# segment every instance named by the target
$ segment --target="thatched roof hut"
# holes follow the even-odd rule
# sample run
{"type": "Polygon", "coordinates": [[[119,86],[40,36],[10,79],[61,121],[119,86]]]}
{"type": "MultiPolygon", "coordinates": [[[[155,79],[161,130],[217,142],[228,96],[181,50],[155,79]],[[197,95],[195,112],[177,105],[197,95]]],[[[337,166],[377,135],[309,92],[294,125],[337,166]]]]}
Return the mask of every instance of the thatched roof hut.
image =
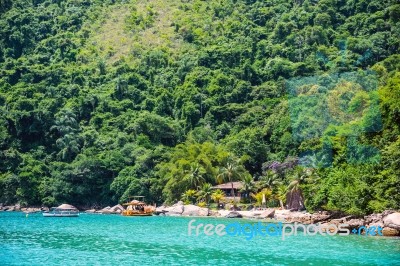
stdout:
{"type": "Polygon", "coordinates": [[[70,209],[74,210],[78,210],[77,208],[71,205],[67,204],[62,204],[56,208],[58,209],[67,210],[65,209],[72,210],[70,209]]]}
{"type": "Polygon", "coordinates": [[[145,205],[145,203],[141,201],[136,200],[132,200],[132,201],[128,203],[124,203],[123,205],[145,205]]]}

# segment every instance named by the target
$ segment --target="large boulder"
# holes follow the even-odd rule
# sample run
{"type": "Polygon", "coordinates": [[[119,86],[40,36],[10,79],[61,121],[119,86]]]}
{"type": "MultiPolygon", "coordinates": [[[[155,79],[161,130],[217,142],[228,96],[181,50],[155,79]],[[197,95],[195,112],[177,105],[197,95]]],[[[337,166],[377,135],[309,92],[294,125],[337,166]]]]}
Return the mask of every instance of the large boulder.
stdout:
{"type": "Polygon", "coordinates": [[[154,212],[155,215],[164,215],[166,211],[165,209],[168,207],[165,206],[159,206],[158,208],[157,206],[154,212]]]}
{"type": "Polygon", "coordinates": [[[346,227],[350,229],[348,230],[357,229],[362,226],[364,226],[365,222],[363,219],[352,219],[346,222],[349,225],[346,227]]]}
{"type": "Polygon", "coordinates": [[[224,217],[230,213],[232,211],[226,210],[218,210],[219,215],[218,216],[224,217]]]}
{"type": "Polygon", "coordinates": [[[6,211],[11,212],[16,210],[14,206],[5,206],[4,209],[6,211]]]}
{"type": "Polygon", "coordinates": [[[226,218],[242,218],[242,216],[239,212],[233,211],[229,212],[225,217],[226,218]]]}
{"type": "Polygon", "coordinates": [[[184,205],[184,210],[182,214],[184,216],[208,216],[208,208],[203,208],[198,206],[192,205],[184,205]]]}
{"type": "Polygon", "coordinates": [[[270,218],[274,218],[275,213],[275,209],[268,209],[264,211],[263,211],[258,217],[262,219],[270,218]]]}
{"type": "Polygon", "coordinates": [[[382,216],[383,218],[382,214],[376,213],[371,214],[366,216],[364,216],[365,223],[367,224],[378,223],[382,222],[382,216]]]}
{"type": "Polygon", "coordinates": [[[375,222],[367,224],[368,229],[369,228],[373,227],[376,228],[380,228],[378,227],[383,228],[384,228],[383,222],[375,222]]]}
{"type": "Polygon", "coordinates": [[[120,214],[121,212],[125,210],[125,209],[122,205],[118,204],[119,205],[116,205],[112,207],[108,210],[111,210],[109,211],[116,214],[120,214]]]}
{"type": "Polygon", "coordinates": [[[259,213],[255,213],[252,211],[239,211],[237,212],[243,216],[241,217],[248,218],[257,218],[259,215],[259,213]]]}
{"type": "Polygon", "coordinates": [[[384,227],[382,231],[383,236],[398,236],[400,235],[400,231],[394,228],[386,227],[384,227]]]}
{"type": "Polygon", "coordinates": [[[179,204],[180,205],[176,204],[174,206],[168,207],[164,209],[164,212],[166,216],[181,216],[184,210],[184,206],[179,204]]]}
{"type": "Polygon", "coordinates": [[[400,213],[398,212],[394,212],[396,213],[392,213],[383,218],[383,222],[385,227],[389,227],[398,230],[400,230],[400,213]]]}
{"type": "Polygon", "coordinates": [[[109,214],[113,213],[110,211],[111,207],[109,206],[108,206],[104,208],[96,212],[96,213],[105,214],[109,214]]]}
{"type": "Polygon", "coordinates": [[[393,210],[386,210],[384,211],[383,211],[381,215],[383,216],[381,217],[384,217],[388,215],[397,212],[393,210]]]}

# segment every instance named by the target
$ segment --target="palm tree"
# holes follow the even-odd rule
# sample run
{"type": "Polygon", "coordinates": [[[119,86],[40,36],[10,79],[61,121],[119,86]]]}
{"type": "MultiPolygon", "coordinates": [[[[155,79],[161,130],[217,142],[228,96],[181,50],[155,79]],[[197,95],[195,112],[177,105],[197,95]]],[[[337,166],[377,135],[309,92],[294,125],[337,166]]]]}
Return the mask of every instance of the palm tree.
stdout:
{"type": "Polygon", "coordinates": [[[73,155],[78,154],[81,147],[80,143],[81,139],[78,133],[79,131],[79,125],[76,119],[75,115],[71,110],[67,109],[63,109],[58,113],[55,125],[52,126],[51,129],[57,131],[62,136],[56,140],[56,145],[60,148],[60,152],[58,154],[59,157],[64,160],[68,160],[72,159],[73,155]]]}
{"type": "Polygon", "coordinates": [[[78,131],[79,127],[79,125],[76,119],[76,116],[71,109],[63,109],[58,113],[57,118],[55,122],[55,125],[50,128],[50,130],[57,130],[61,135],[65,135],[70,133],[74,133],[78,131]]]}
{"type": "Polygon", "coordinates": [[[204,175],[206,174],[206,170],[200,165],[197,163],[195,164],[191,164],[190,166],[190,170],[185,171],[186,175],[184,176],[184,180],[188,182],[190,187],[193,188],[199,187],[200,186],[205,182],[204,175]]]}
{"type": "Polygon", "coordinates": [[[211,197],[217,204],[218,206],[219,204],[219,202],[224,199],[225,195],[225,194],[222,190],[218,189],[216,190],[212,193],[211,197]]]}
{"type": "Polygon", "coordinates": [[[263,205],[261,204],[264,196],[267,202],[271,197],[272,195],[272,191],[270,189],[266,188],[261,191],[255,194],[252,193],[251,195],[256,201],[259,206],[263,205]]]}
{"type": "Polygon", "coordinates": [[[278,186],[283,183],[282,182],[280,179],[278,174],[274,173],[271,171],[267,171],[265,175],[260,178],[260,184],[261,188],[268,188],[272,190],[277,186],[278,186]]]}
{"type": "Polygon", "coordinates": [[[213,194],[212,185],[208,183],[205,183],[200,189],[197,193],[198,197],[206,202],[207,206],[209,204],[210,198],[212,195],[213,194]]]}
{"type": "Polygon", "coordinates": [[[284,203],[286,200],[287,191],[287,187],[285,185],[281,184],[277,187],[277,191],[275,195],[276,199],[278,199],[280,204],[280,207],[285,210],[284,203]]]}
{"type": "Polygon", "coordinates": [[[255,184],[252,176],[250,175],[245,175],[243,178],[243,186],[241,190],[241,192],[245,193],[247,196],[251,194],[250,193],[254,192],[256,188],[255,189],[255,184]]]}
{"type": "Polygon", "coordinates": [[[297,167],[293,176],[292,177],[293,181],[288,185],[287,189],[288,191],[286,196],[287,200],[287,204],[289,209],[300,209],[304,208],[304,200],[301,188],[301,185],[305,183],[315,183],[319,178],[319,177],[313,168],[305,168],[297,167]]]}
{"type": "Polygon", "coordinates": [[[230,182],[231,184],[231,193],[233,196],[235,202],[235,196],[234,191],[233,182],[241,179],[242,175],[245,171],[243,167],[240,163],[240,160],[230,160],[224,167],[220,168],[220,173],[217,177],[217,181],[220,183],[225,182],[230,182]]]}
{"type": "Polygon", "coordinates": [[[198,192],[194,191],[196,190],[191,189],[187,190],[187,191],[183,193],[181,197],[184,202],[189,202],[193,204],[194,204],[196,197],[196,193],[198,192]]]}
{"type": "Polygon", "coordinates": [[[67,134],[61,138],[57,139],[56,142],[57,147],[60,148],[60,152],[56,155],[63,160],[68,160],[72,158],[74,154],[75,155],[79,153],[81,146],[80,142],[81,140],[79,135],[77,134],[67,134]]]}

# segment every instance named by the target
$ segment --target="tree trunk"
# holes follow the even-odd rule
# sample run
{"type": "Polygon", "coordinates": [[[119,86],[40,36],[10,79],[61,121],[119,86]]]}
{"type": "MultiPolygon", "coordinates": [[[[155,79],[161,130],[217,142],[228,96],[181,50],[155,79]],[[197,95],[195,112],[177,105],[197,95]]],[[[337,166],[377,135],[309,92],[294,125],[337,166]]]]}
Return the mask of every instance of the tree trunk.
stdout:
{"type": "Polygon", "coordinates": [[[233,196],[234,200],[235,203],[235,195],[234,191],[233,182],[231,182],[231,192],[233,196]]]}
{"type": "Polygon", "coordinates": [[[290,191],[287,193],[287,202],[286,200],[287,209],[299,210],[303,210],[305,209],[303,196],[301,190],[299,189],[295,189],[290,191]]]}
{"type": "Polygon", "coordinates": [[[283,201],[281,200],[279,200],[280,205],[282,209],[286,209],[284,207],[283,201]]]}

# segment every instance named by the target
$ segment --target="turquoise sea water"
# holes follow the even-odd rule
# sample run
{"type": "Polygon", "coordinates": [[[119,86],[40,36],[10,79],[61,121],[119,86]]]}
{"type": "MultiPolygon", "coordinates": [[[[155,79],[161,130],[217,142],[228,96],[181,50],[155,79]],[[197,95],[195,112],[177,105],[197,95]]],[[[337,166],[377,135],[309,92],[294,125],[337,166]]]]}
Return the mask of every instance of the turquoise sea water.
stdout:
{"type": "MultiPolygon", "coordinates": [[[[0,213],[0,265],[400,265],[400,238],[354,236],[293,236],[283,241],[278,237],[256,237],[248,241],[242,236],[194,236],[188,236],[188,222],[193,218],[179,217],[125,217],[114,215],[97,215],[83,214],[78,218],[45,218],[40,214],[30,214],[27,219],[24,213],[0,213]]],[[[195,218],[197,223],[228,224],[233,220],[210,218],[195,218]]]]}

